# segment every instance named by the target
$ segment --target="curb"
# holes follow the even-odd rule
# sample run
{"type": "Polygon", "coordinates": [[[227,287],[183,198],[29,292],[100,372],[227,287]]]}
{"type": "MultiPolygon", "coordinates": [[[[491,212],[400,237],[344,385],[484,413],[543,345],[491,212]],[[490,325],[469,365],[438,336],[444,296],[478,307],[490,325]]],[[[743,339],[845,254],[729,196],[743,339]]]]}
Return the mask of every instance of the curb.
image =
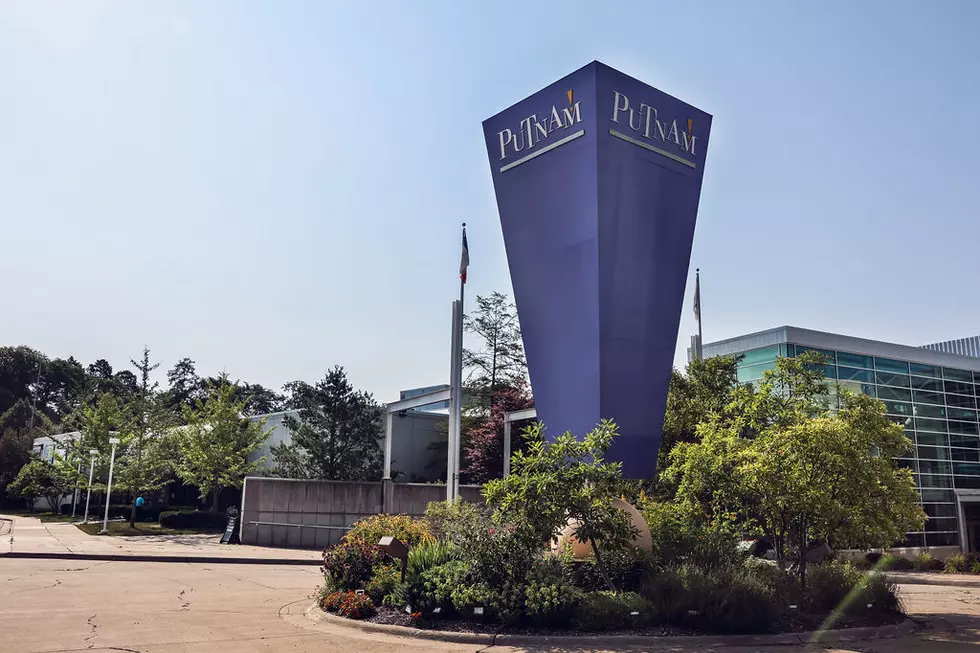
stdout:
{"type": "Polygon", "coordinates": [[[980,588],[980,577],[973,578],[959,574],[927,573],[929,572],[897,574],[890,572],[886,572],[886,577],[890,580],[899,584],[944,586],[949,587],[980,588]]]}
{"type": "Polygon", "coordinates": [[[541,645],[610,647],[659,645],[672,647],[689,646],[700,648],[709,647],[800,645],[902,637],[914,633],[918,626],[909,618],[898,624],[881,626],[767,635],[674,636],[602,635],[561,636],[463,633],[419,629],[403,626],[370,623],[341,617],[325,612],[314,602],[301,614],[316,624],[323,623],[370,633],[377,633],[416,639],[448,642],[480,644],[491,646],[537,646],[541,645]]]}
{"type": "Polygon", "coordinates": [[[94,561],[137,562],[192,563],[225,564],[278,565],[322,566],[322,561],[318,559],[274,558],[264,558],[224,556],[159,555],[145,554],[99,554],[77,553],[39,552],[9,552],[0,554],[0,560],[5,559],[87,560],[94,561]]]}

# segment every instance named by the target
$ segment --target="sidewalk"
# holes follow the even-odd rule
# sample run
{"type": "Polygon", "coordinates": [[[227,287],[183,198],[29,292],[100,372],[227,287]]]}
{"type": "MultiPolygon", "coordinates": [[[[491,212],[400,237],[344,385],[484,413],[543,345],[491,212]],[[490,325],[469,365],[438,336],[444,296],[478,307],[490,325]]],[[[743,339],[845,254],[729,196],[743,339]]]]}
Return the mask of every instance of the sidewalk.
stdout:
{"type": "Polygon", "coordinates": [[[319,551],[235,545],[220,545],[220,534],[158,535],[129,537],[89,535],[69,523],[42,523],[38,518],[0,515],[0,557],[85,559],[94,560],[143,560],[165,562],[191,562],[318,565],[323,562],[319,551]],[[10,529],[5,526],[9,519],[10,529]]]}

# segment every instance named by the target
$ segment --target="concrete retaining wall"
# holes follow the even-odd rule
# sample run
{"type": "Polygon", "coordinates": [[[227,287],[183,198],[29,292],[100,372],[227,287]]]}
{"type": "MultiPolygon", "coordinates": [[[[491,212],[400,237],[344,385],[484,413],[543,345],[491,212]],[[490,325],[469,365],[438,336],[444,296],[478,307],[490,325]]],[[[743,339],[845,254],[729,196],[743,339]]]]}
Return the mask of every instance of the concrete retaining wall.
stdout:
{"type": "MultiPolygon", "coordinates": [[[[240,524],[240,536],[243,544],[251,545],[321,549],[337,543],[355,521],[384,511],[396,514],[423,515],[429,502],[444,500],[446,491],[445,484],[394,484],[391,509],[383,510],[383,482],[309,481],[305,480],[250,477],[244,480],[240,524]]],[[[460,486],[460,495],[467,501],[480,501],[480,486],[460,486]]]]}

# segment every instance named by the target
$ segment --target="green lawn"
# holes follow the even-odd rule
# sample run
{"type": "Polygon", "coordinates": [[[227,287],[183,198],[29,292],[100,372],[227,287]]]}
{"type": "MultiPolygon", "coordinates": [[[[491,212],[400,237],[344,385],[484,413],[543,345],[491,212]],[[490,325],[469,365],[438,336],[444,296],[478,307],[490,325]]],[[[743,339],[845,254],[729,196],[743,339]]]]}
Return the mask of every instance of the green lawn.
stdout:
{"type": "MultiPolygon", "coordinates": [[[[32,513],[27,510],[22,510],[0,509],[0,514],[25,517],[34,517],[39,519],[43,522],[70,522],[72,519],[70,514],[64,515],[48,512],[40,512],[32,513]]],[[[81,520],[81,514],[77,514],[75,520],[81,520]]]]}
{"type": "MultiPolygon", "coordinates": [[[[116,521],[108,523],[109,536],[135,536],[158,535],[207,534],[212,534],[216,536],[222,532],[217,530],[181,529],[165,528],[154,522],[137,522],[132,529],[127,521],[120,522],[116,521]]],[[[78,528],[91,535],[98,535],[102,528],[102,520],[85,524],[76,524],[78,528]]]]}

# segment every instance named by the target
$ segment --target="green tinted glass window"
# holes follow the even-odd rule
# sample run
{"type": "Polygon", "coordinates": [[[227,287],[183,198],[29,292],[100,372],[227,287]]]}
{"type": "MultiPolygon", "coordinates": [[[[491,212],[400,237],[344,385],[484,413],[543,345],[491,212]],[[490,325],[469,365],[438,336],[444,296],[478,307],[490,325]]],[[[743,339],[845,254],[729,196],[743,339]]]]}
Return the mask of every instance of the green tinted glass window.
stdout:
{"type": "Polygon", "coordinates": [[[975,399],[974,397],[951,394],[945,395],[946,404],[949,406],[954,406],[964,408],[973,409],[977,408],[975,399]]]}
{"type": "Polygon", "coordinates": [[[909,389],[901,388],[885,387],[883,386],[879,388],[878,397],[882,399],[904,401],[912,401],[912,393],[909,389]]]}
{"type": "Polygon", "coordinates": [[[841,380],[851,380],[867,382],[874,382],[874,376],[872,371],[844,367],[838,367],[838,375],[841,380]]]}
{"type": "Polygon", "coordinates": [[[956,434],[949,434],[949,443],[954,447],[977,449],[980,449],[980,438],[975,436],[956,434]]]}
{"type": "Polygon", "coordinates": [[[957,475],[974,476],[980,476],[980,464],[974,463],[962,463],[958,462],[953,464],[954,473],[957,475]]]}
{"type": "Polygon", "coordinates": [[[910,387],[910,379],[908,375],[885,372],[878,372],[876,375],[877,383],[880,385],[888,385],[906,387],[910,387]]]}
{"type": "Polygon", "coordinates": [[[954,419],[969,421],[977,421],[977,412],[973,410],[962,408],[949,407],[947,411],[947,416],[954,419]]]}
{"type": "Polygon", "coordinates": [[[925,545],[930,547],[937,546],[957,546],[959,542],[958,532],[945,532],[943,533],[927,533],[925,537],[925,545]]]}
{"type": "Polygon", "coordinates": [[[927,515],[933,518],[940,517],[956,517],[956,508],[955,504],[927,504],[923,507],[927,515]]]}
{"type": "Polygon", "coordinates": [[[944,447],[929,447],[921,446],[917,448],[918,457],[921,459],[944,460],[949,460],[950,456],[949,449],[944,447]]]}
{"type": "Polygon", "coordinates": [[[943,382],[939,379],[913,376],[911,379],[912,388],[921,389],[938,392],[943,392],[943,382]]]}
{"type": "Polygon", "coordinates": [[[980,463],[980,449],[971,449],[951,448],[950,450],[953,461],[976,462],[980,463]]]}
{"type": "MultiPolygon", "coordinates": [[[[919,473],[918,480],[919,487],[926,488],[952,488],[952,476],[919,473]]],[[[925,461],[919,461],[920,469],[925,461]]]]}
{"type": "Polygon", "coordinates": [[[909,363],[910,371],[913,374],[941,378],[941,369],[937,366],[928,365],[912,362],[914,363],[909,363]]]}
{"type": "Polygon", "coordinates": [[[955,495],[953,491],[937,490],[929,490],[923,489],[920,494],[923,502],[955,502],[955,495]]]}
{"type": "Polygon", "coordinates": [[[879,371],[894,372],[908,374],[909,370],[908,362],[899,360],[876,357],[874,359],[875,365],[875,369],[879,371]]]}
{"type": "Polygon", "coordinates": [[[969,371],[947,368],[943,368],[943,375],[945,379],[972,383],[973,379],[973,374],[969,371]]]}
{"type": "Polygon", "coordinates": [[[839,388],[843,390],[845,389],[856,394],[864,394],[872,397],[876,397],[876,386],[869,383],[863,383],[856,381],[839,380],[838,383],[839,388]]]}
{"type": "Polygon", "coordinates": [[[861,368],[873,369],[873,357],[865,355],[843,352],[837,352],[837,364],[847,366],[861,368]]]}
{"type": "Polygon", "coordinates": [[[942,406],[937,406],[925,404],[916,404],[914,407],[914,416],[919,417],[938,418],[942,419],[947,417],[946,408],[942,406]]]}
{"type": "Polygon", "coordinates": [[[950,433],[980,435],[980,431],[976,422],[964,422],[953,420],[948,421],[950,433]]]}
{"type": "Polygon", "coordinates": [[[944,383],[946,393],[953,393],[965,395],[975,395],[973,383],[966,383],[958,381],[954,381],[946,380],[944,383]]]}
{"type": "Polygon", "coordinates": [[[764,348],[747,351],[740,354],[740,365],[752,365],[767,362],[774,361],[779,354],[779,350],[778,345],[764,348]]]}
{"type": "Polygon", "coordinates": [[[905,416],[912,416],[912,405],[909,403],[897,401],[886,401],[883,402],[886,408],[886,413],[894,415],[905,416]]]}
{"type": "Polygon", "coordinates": [[[957,520],[954,518],[936,518],[927,520],[925,527],[926,532],[943,531],[955,531],[957,528],[957,520]]]}
{"type": "Polygon", "coordinates": [[[773,362],[756,365],[746,366],[739,365],[737,372],[737,377],[740,382],[746,382],[761,379],[765,371],[775,369],[777,363],[773,362]]]}
{"type": "Polygon", "coordinates": [[[828,379],[837,379],[837,370],[836,366],[832,365],[826,365],[823,369],[824,376],[828,379]]]}
{"type": "Polygon", "coordinates": [[[920,459],[919,462],[919,468],[920,474],[942,474],[947,475],[952,473],[951,463],[947,461],[924,460],[920,459]]]}
{"type": "Polygon", "coordinates": [[[915,421],[915,427],[917,432],[922,430],[936,432],[946,432],[947,430],[945,420],[921,418],[917,418],[915,421]]]}
{"type": "Polygon", "coordinates": [[[915,434],[914,440],[918,445],[937,446],[946,446],[950,444],[949,436],[942,433],[919,432],[915,434]]]}
{"type": "Polygon", "coordinates": [[[921,390],[915,390],[913,393],[914,402],[919,403],[924,403],[942,405],[945,403],[942,394],[934,392],[921,390]]]}

